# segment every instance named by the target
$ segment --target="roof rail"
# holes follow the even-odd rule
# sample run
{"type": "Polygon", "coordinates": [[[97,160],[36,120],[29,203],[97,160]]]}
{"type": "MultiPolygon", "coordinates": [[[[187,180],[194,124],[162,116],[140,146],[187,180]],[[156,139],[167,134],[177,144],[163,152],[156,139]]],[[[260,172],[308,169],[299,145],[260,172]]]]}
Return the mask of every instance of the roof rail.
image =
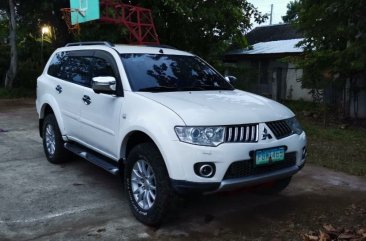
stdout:
{"type": "Polygon", "coordinates": [[[67,47],[76,46],[80,46],[97,45],[103,45],[109,47],[113,47],[115,46],[111,43],[107,41],[87,41],[85,42],[81,42],[69,43],[64,46],[67,47]]]}
{"type": "Polygon", "coordinates": [[[176,50],[177,48],[175,47],[163,44],[146,44],[143,46],[152,47],[161,48],[174,49],[176,50]]]}

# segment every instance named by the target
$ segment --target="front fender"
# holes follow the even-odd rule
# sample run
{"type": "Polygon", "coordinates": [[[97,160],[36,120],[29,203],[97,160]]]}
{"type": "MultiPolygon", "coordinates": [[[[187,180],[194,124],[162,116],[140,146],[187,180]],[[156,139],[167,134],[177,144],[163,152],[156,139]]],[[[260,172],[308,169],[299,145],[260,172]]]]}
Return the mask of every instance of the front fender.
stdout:
{"type": "Polygon", "coordinates": [[[158,148],[164,160],[170,177],[179,180],[184,179],[184,170],[180,163],[172,163],[172,155],[175,155],[174,151],[171,147],[171,143],[179,140],[174,131],[174,127],[178,125],[185,125],[184,121],[175,113],[168,108],[154,101],[150,100],[145,97],[126,91],[126,101],[122,112],[121,123],[122,128],[119,134],[121,146],[120,147],[120,158],[126,158],[125,151],[129,135],[137,130],[144,133],[152,139],[158,148]]]}

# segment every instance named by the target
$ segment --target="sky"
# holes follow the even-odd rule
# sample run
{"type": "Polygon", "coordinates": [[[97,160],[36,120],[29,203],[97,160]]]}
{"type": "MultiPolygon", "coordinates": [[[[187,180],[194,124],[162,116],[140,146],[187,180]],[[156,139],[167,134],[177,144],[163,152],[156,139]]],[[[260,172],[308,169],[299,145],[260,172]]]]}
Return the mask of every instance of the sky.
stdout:
{"type": "MultiPolygon", "coordinates": [[[[260,12],[265,13],[270,13],[271,8],[271,4],[273,4],[273,17],[272,24],[277,24],[281,22],[283,22],[281,16],[285,15],[287,10],[287,4],[291,1],[289,0],[248,0],[248,2],[252,3],[260,12]]],[[[266,22],[261,24],[262,25],[268,25],[269,23],[269,18],[266,22]]],[[[255,23],[254,22],[253,27],[257,26],[259,25],[255,23]]]]}

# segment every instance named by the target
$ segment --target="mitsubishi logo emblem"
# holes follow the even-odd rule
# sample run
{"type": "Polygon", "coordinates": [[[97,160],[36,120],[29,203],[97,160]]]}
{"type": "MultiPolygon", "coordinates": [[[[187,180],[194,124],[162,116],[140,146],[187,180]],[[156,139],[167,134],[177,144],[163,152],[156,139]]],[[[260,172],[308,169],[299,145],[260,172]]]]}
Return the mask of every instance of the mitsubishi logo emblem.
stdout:
{"type": "Polygon", "coordinates": [[[268,139],[272,139],[272,135],[268,133],[267,129],[265,128],[264,127],[262,138],[262,140],[266,140],[268,137],[268,139]]]}

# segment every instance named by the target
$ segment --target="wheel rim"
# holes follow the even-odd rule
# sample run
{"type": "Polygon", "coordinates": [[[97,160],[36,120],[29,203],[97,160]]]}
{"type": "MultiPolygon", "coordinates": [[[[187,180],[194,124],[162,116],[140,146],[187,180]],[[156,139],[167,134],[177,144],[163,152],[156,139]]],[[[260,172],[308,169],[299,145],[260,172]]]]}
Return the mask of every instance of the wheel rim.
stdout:
{"type": "Polygon", "coordinates": [[[49,155],[52,156],[54,155],[56,147],[55,134],[54,130],[52,126],[53,125],[48,124],[46,127],[45,136],[46,148],[49,155]]]}
{"type": "Polygon", "coordinates": [[[138,160],[134,165],[131,172],[131,184],[132,192],[134,199],[141,209],[147,210],[151,208],[154,204],[156,199],[156,181],[154,172],[150,164],[143,160],[138,160]]]}

